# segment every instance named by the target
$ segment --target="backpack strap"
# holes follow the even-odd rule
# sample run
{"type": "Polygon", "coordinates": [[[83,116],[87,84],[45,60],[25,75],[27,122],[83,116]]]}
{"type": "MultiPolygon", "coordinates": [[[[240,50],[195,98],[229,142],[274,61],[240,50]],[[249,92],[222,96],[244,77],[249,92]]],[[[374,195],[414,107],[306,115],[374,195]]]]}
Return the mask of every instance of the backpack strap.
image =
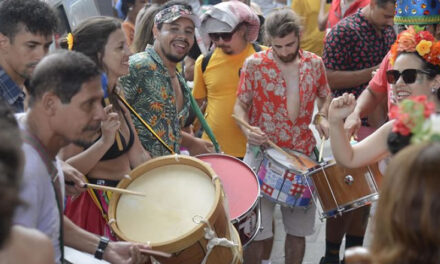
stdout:
{"type": "MultiPolygon", "coordinates": [[[[214,50],[211,50],[207,55],[203,57],[201,66],[202,72],[203,73],[204,73],[211,58],[214,50]]],[[[252,45],[255,52],[260,52],[262,49],[260,45],[254,42],[253,41],[252,45]]]]}
{"type": "Polygon", "coordinates": [[[260,52],[262,49],[260,45],[254,42],[253,41],[252,45],[255,51],[256,52],[260,52]]]}
{"type": "Polygon", "coordinates": [[[211,51],[203,57],[202,62],[201,69],[202,67],[202,73],[204,73],[206,69],[210,59],[211,59],[213,52],[213,50],[211,51]]]}

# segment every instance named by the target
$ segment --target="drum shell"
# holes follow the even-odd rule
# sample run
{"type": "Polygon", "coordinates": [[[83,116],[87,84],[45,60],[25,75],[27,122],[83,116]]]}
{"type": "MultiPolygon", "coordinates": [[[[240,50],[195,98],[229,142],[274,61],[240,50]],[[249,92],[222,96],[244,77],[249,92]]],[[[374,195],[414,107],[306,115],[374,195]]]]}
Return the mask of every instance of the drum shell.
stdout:
{"type": "Polygon", "coordinates": [[[334,216],[337,213],[345,212],[368,204],[378,198],[378,183],[380,184],[382,176],[376,163],[365,167],[354,169],[345,168],[333,162],[320,164],[307,173],[307,177],[311,178],[319,199],[323,212],[324,217],[334,216]],[[349,176],[354,177],[351,183],[346,182],[349,176]]]}
{"type": "MultiPolygon", "coordinates": [[[[161,243],[156,243],[152,242],[150,245],[152,249],[172,253],[174,257],[168,258],[157,258],[161,263],[166,264],[170,263],[189,264],[200,263],[203,259],[206,253],[206,247],[209,241],[204,237],[206,224],[200,223],[190,231],[183,235],[172,240],[161,243]]],[[[195,158],[181,155],[174,155],[160,157],[150,160],[134,169],[130,174],[130,179],[124,179],[118,184],[118,188],[126,189],[132,181],[139,177],[141,177],[147,172],[158,167],[177,164],[186,165],[198,168],[211,178],[214,178],[215,174],[213,170],[195,158]]],[[[208,221],[218,237],[230,240],[236,236],[236,232],[230,222],[224,206],[224,194],[219,180],[212,180],[215,187],[215,200],[213,208],[209,212],[206,220],[208,221]]],[[[234,258],[234,254],[241,251],[241,245],[237,236],[238,247],[232,249],[227,247],[217,246],[210,253],[207,263],[216,264],[231,263],[234,258]]],[[[112,229],[118,238],[125,241],[138,242],[146,242],[144,241],[135,241],[129,238],[119,229],[116,217],[117,206],[121,195],[115,192],[110,200],[109,209],[109,219],[116,219],[110,225],[112,229]]],[[[241,259],[241,254],[238,258],[241,259]]],[[[234,263],[241,263],[237,261],[234,263]]]]}
{"type": "Polygon", "coordinates": [[[288,151],[293,154],[305,164],[305,166],[300,164],[295,158],[291,159],[278,152],[273,149],[266,149],[257,173],[261,188],[261,193],[270,200],[286,207],[302,207],[307,208],[312,201],[312,193],[314,192],[314,188],[311,182],[304,176],[307,172],[308,168],[312,168],[318,164],[313,160],[305,155],[296,151],[288,151]],[[278,160],[278,158],[282,158],[283,160],[278,160]]]}
{"type": "Polygon", "coordinates": [[[255,237],[261,225],[260,208],[259,204],[260,200],[260,188],[258,179],[253,170],[244,162],[232,156],[223,154],[210,153],[198,155],[196,157],[209,164],[216,173],[221,179],[223,188],[226,194],[228,200],[231,222],[239,232],[240,240],[245,248],[255,237]],[[245,188],[251,188],[255,188],[254,193],[251,200],[247,197],[243,196],[242,193],[245,188]],[[234,211],[233,206],[237,207],[237,203],[241,203],[245,203],[246,207],[241,206],[239,215],[233,215],[232,212],[234,211]],[[243,182],[249,182],[248,186],[243,186],[243,182]],[[239,178],[243,178],[246,177],[246,181],[240,181],[239,178]],[[251,230],[246,230],[248,228],[251,230]]]}

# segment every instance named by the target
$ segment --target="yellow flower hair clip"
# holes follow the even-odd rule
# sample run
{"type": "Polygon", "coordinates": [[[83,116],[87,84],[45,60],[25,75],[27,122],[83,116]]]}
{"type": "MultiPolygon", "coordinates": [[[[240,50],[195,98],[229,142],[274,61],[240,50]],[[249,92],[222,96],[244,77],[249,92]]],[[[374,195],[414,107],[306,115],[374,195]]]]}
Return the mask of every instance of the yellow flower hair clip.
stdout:
{"type": "Polygon", "coordinates": [[[66,37],[68,46],[68,50],[71,51],[73,48],[74,39],[72,33],[68,33],[68,35],[66,37]]]}

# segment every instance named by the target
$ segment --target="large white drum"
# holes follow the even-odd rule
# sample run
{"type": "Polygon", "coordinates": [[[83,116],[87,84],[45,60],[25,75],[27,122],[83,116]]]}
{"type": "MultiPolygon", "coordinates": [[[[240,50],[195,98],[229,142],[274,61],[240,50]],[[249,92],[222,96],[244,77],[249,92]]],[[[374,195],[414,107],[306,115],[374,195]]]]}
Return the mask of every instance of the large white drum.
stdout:
{"type": "Polygon", "coordinates": [[[181,155],[173,155],[153,159],[133,170],[130,174],[131,179],[123,179],[117,187],[144,193],[147,197],[113,194],[109,208],[109,216],[112,229],[121,240],[149,243],[153,249],[172,253],[173,257],[169,259],[160,259],[160,263],[200,263],[204,260],[208,263],[241,263],[241,245],[237,232],[230,223],[224,204],[224,194],[219,180],[213,170],[203,162],[195,158],[181,155]],[[214,246],[211,251],[208,246],[214,246]],[[212,238],[208,234],[214,234],[212,238]]]}

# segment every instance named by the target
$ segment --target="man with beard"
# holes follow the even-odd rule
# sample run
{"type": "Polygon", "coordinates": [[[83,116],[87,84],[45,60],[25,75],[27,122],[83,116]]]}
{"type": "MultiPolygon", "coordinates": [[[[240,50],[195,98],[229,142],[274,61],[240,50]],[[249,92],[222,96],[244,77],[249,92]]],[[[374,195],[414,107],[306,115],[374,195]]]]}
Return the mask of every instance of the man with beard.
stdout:
{"type": "Polygon", "coordinates": [[[107,238],[99,237],[80,228],[73,224],[67,217],[63,217],[64,193],[64,178],[61,168],[60,160],[55,157],[61,148],[71,143],[84,144],[90,144],[96,138],[101,122],[108,117],[101,106],[102,94],[100,73],[94,62],[84,55],[76,52],[64,52],[50,55],[44,58],[36,67],[28,88],[30,98],[29,107],[26,112],[16,116],[20,126],[24,143],[22,148],[25,156],[25,162],[22,185],[20,189],[20,199],[24,203],[17,208],[14,217],[14,224],[35,228],[46,234],[52,241],[55,251],[55,263],[63,263],[64,245],[92,254],[99,259],[105,259],[112,263],[145,263],[145,257],[140,254],[139,248],[145,246],[124,242],[109,242],[107,238]]]}
{"type": "MultiPolygon", "coordinates": [[[[144,120],[152,127],[155,132],[173,151],[178,153],[181,146],[187,148],[192,155],[214,151],[212,143],[195,137],[181,130],[188,117],[190,107],[190,92],[184,79],[176,68],[177,63],[183,60],[194,43],[194,28],[200,24],[198,17],[193,13],[190,5],[180,2],[170,1],[162,6],[154,19],[153,33],[155,38],[154,45],[147,47],[145,51],[131,56],[129,62],[129,74],[121,79],[127,100],[144,120]]],[[[133,117],[134,124],[144,147],[154,157],[170,154],[169,150],[160,143],[142,124],[137,118],[133,117]]]]}
{"type": "MultiPolygon", "coordinates": [[[[240,126],[247,139],[248,145],[244,161],[253,167],[262,161],[261,147],[270,140],[279,146],[287,150],[294,150],[310,156],[316,143],[312,132],[309,128],[312,118],[316,98],[319,111],[316,115],[313,122],[321,137],[328,137],[329,124],[326,119],[329,103],[331,98],[326,76],[324,65],[320,57],[314,54],[300,49],[300,18],[290,9],[276,10],[268,16],[265,22],[265,34],[271,45],[270,49],[252,55],[245,61],[240,78],[238,97],[234,107],[234,114],[252,125],[250,129],[240,126]]],[[[281,207],[286,234],[285,247],[285,263],[301,263],[305,252],[305,236],[314,232],[315,207],[312,203],[309,207],[281,207]]],[[[273,237],[272,224],[272,217],[275,204],[264,197],[261,200],[262,229],[244,253],[246,263],[261,263],[261,255],[264,250],[265,242],[273,237]]]]}
{"type": "MultiPolygon", "coordinates": [[[[244,61],[246,58],[262,48],[261,46],[252,43],[257,39],[259,31],[259,17],[245,4],[238,1],[229,1],[217,4],[207,11],[202,19],[201,32],[206,35],[212,40],[216,47],[213,52],[205,56],[201,56],[196,60],[194,72],[194,87],[193,94],[200,106],[207,102],[205,114],[206,120],[216,137],[223,152],[232,156],[243,158],[246,150],[246,139],[239,128],[235,123],[231,116],[236,98],[237,86],[239,81],[240,71],[244,61]]],[[[207,138],[208,136],[205,132],[201,138],[207,138]]]]}

